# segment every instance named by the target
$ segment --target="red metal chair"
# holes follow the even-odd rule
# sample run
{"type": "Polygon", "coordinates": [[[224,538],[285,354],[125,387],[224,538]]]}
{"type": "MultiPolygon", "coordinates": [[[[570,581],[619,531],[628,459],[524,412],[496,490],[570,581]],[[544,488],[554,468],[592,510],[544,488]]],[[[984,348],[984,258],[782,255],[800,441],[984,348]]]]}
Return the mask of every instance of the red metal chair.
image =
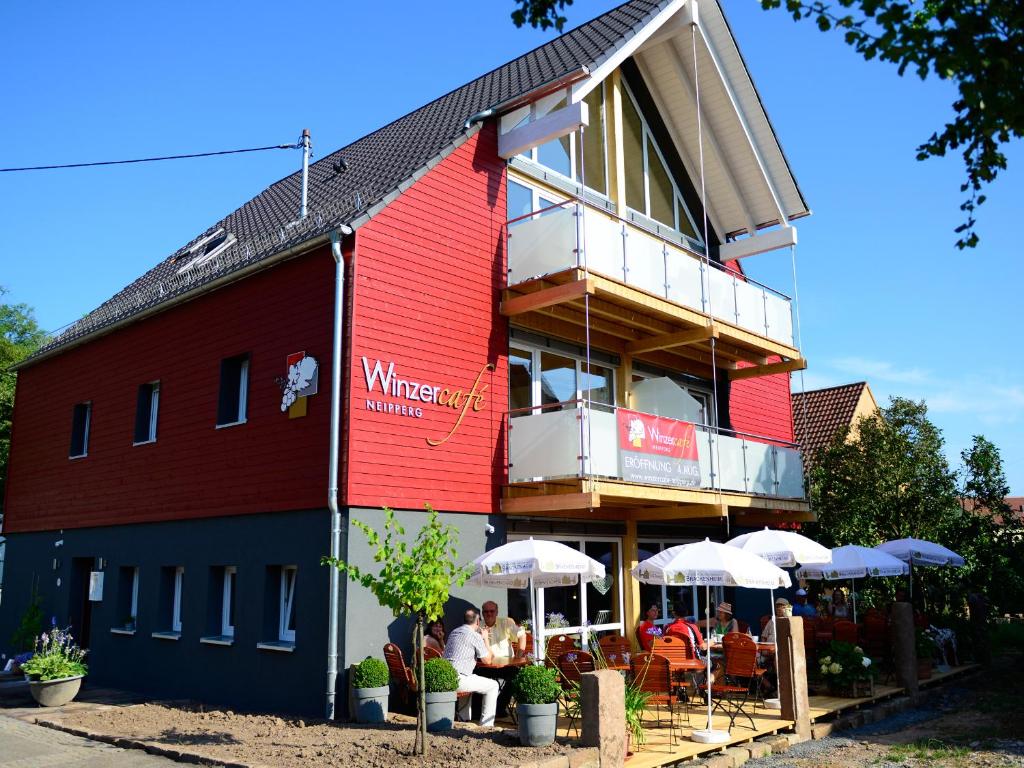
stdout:
{"type": "MultiPolygon", "coordinates": [[[[642,652],[631,660],[631,671],[634,687],[649,695],[648,705],[655,705],[658,716],[658,725],[661,725],[661,709],[664,705],[668,710],[670,718],[670,747],[674,749],[675,743],[675,716],[677,701],[674,692],[675,686],[672,676],[671,665],[668,659],[654,652],[642,652]]],[[[687,713],[687,721],[689,724],[688,704],[683,700],[682,705],[687,713]]]]}
{"type": "Polygon", "coordinates": [[[839,620],[834,623],[834,640],[858,645],[860,641],[858,625],[851,621],[847,620],[839,620]]]}
{"type": "Polygon", "coordinates": [[[818,617],[816,622],[815,633],[815,644],[818,649],[828,646],[834,638],[834,634],[833,630],[834,624],[832,617],[818,617]]]}

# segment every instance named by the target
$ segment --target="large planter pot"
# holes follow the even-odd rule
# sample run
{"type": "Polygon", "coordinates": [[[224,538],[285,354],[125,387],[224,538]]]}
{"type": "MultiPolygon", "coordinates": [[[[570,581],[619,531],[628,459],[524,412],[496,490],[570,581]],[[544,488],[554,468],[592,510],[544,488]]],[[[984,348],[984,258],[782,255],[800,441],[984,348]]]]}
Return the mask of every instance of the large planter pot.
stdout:
{"type": "Polygon", "coordinates": [[[72,701],[79,692],[83,676],[77,676],[47,681],[29,680],[29,689],[32,696],[39,705],[45,707],[60,707],[72,701]]]}
{"type": "Polygon", "coordinates": [[[426,706],[426,727],[428,731],[433,732],[445,731],[451,729],[454,721],[456,704],[458,696],[457,691],[449,692],[425,692],[426,706]]]}
{"type": "Polygon", "coordinates": [[[389,685],[375,688],[353,688],[356,721],[362,723],[381,723],[385,722],[388,710],[389,685]]]}
{"type": "Polygon", "coordinates": [[[518,704],[517,709],[517,716],[520,742],[525,746],[544,746],[554,742],[556,731],[558,706],[557,702],[549,704],[518,704]]]}

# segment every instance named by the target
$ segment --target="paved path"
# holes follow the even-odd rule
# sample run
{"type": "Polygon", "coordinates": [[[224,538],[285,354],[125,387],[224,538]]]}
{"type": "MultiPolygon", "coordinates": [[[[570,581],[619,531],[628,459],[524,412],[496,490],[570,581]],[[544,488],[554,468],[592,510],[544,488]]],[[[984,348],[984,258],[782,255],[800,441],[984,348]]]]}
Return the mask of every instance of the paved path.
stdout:
{"type": "Polygon", "coordinates": [[[180,764],[165,758],[148,754],[141,750],[131,749],[126,750],[24,722],[10,717],[0,717],[0,768],[125,768],[169,768],[180,764]]]}

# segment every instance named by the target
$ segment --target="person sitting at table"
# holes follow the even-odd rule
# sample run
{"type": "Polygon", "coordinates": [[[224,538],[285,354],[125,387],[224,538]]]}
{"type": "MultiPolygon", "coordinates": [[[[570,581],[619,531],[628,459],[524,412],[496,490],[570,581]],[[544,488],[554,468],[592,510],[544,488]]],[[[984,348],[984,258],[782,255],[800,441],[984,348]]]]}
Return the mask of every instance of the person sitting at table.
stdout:
{"type": "Polygon", "coordinates": [[[638,626],[636,632],[638,642],[643,651],[650,651],[653,644],[654,638],[662,635],[662,629],[658,626],[655,623],[659,617],[660,609],[658,605],[651,603],[645,613],[645,618],[638,626]]]}
{"type": "Polygon", "coordinates": [[[847,600],[845,592],[841,589],[834,589],[832,597],[831,615],[833,619],[849,619],[851,614],[850,609],[850,605],[847,600]]]}
{"type": "Polygon", "coordinates": [[[731,603],[726,602],[722,602],[718,604],[716,614],[716,622],[712,629],[713,634],[724,636],[726,634],[739,631],[739,625],[737,620],[733,616],[731,603]]]}
{"type": "MultiPolygon", "coordinates": [[[[451,662],[459,677],[459,692],[466,691],[483,694],[479,725],[493,728],[500,685],[496,680],[474,674],[477,661],[491,663],[494,657],[489,648],[489,633],[486,627],[480,627],[479,614],[475,608],[468,608],[464,615],[464,624],[454,629],[448,638],[443,656],[451,662]]],[[[459,720],[468,720],[470,703],[473,696],[463,697],[459,704],[459,720]]]]}
{"type": "MultiPolygon", "coordinates": [[[[775,653],[759,653],[758,663],[766,669],[761,681],[762,691],[762,697],[769,698],[777,693],[778,686],[775,653]]],[[[775,619],[786,618],[792,615],[792,607],[787,599],[783,597],[778,597],[775,602],[775,619]]],[[[769,620],[761,632],[760,641],[766,643],[774,643],[776,639],[776,625],[774,621],[769,620]]]]}
{"type": "Polygon", "coordinates": [[[492,653],[495,657],[516,658],[525,656],[526,642],[526,632],[516,621],[508,617],[498,617],[498,605],[493,601],[487,601],[482,604],[482,615],[489,634],[489,646],[492,653]]]}
{"type": "Polygon", "coordinates": [[[424,632],[424,647],[433,649],[443,654],[446,642],[446,634],[443,620],[436,619],[427,623],[424,632]]]}
{"type": "MultiPolygon", "coordinates": [[[[791,615],[791,606],[788,600],[784,597],[780,597],[775,600],[774,610],[776,618],[785,618],[791,615]]],[[[761,632],[759,640],[765,643],[774,643],[776,626],[774,621],[769,620],[761,632]]]]}
{"type": "Polygon", "coordinates": [[[792,608],[793,616],[810,617],[814,618],[817,614],[815,607],[808,603],[808,596],[806,590],[799,588],[795,594],[795,603],[792,608]]]}
{"type": "Polygon", "coordinates": [[[674,621],[664,628],[664,635],[674,635],[689,637],[697,658],[703,660],[708,646],[697,624],[687,618],[685,606],[680,601],[673,604],[674,621]]]}

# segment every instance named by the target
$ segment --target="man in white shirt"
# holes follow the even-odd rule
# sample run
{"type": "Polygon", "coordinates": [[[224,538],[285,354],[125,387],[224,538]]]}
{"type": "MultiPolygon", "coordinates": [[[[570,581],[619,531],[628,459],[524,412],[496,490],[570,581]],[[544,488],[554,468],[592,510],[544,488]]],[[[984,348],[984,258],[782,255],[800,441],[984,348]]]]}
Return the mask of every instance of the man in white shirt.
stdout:
{"type": "Polygon", "coordinates": [[[498,605],[492,601],[482,603],[482,613],[484,625],[488,632],[490,649],[495,657],[521,657],[525,655],[526,643],[526,632],[513,618],[498,616],[498,605]]]}
{"type": "MultiPolygon", "coordinates": [[[[444,657],[451,662],[459,676],[459,692],[466,691],[483,694],[483,699],[479,722],[481,726],[493,726],[495,717],[499,686],[498,681],[474,674],[477,660],[490,664],[494,657],[489,647],[489,635],[487,627],[479,628],[479,613],[472,607],[464,613],[464,624],[453,630],[449,635],[445,646],[444,657]]],[[[459,720],[469,719],[469,708],[472,697],[462,697],[459,707],[459,720]]]]}

